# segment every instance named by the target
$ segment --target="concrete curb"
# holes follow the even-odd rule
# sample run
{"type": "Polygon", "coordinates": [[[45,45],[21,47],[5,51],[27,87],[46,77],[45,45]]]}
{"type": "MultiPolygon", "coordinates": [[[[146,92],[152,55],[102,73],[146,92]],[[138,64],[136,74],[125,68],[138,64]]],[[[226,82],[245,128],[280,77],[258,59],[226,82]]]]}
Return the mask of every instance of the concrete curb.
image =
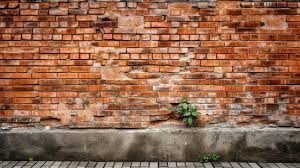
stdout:
{"type": "Polygon", "coordinates": [[[222,160],[231,161],[237,160],[242,161],[300,161],[300,129],[290,128],[265,128],[261,129],[245,128],[224,128],[220,129],[208,128],[193,128],[189,129],[175,128],[162,128],[158,129],[137,129],[131,130],[101,129],[63,130],[65,129],[49,130],[27,129],[15,129],[0,132],[0,160],[27,160],[32,157],[36,160],[84,160],[109,161],[199,161],[200,156],[204,153],[217,153],[222,156],[222,160]]]}

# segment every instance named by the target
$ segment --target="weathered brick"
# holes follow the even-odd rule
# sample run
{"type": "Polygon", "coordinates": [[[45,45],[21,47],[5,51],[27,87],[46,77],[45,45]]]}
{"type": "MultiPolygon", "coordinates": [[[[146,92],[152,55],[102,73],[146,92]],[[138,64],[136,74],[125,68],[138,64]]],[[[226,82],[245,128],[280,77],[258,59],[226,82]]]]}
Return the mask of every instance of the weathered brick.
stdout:
{"type": "Polygon", "coordinates": [[[28,114],[43,115],[39,110],[51,113],[64,121],[59,125],[72,127],[73,122],[78,123],[77,127],[91,127],[138,128],[158,125],[172,118],[169,110],[162,110],[170,107],[172,103],[179,103],[180,97],[189,96],[201,110],[200,121],[204,124],[233,124],[238,127],[249,125],[274,123],[274,119],[288,111],[289,119],[277,124],[295,123],[298,112],[292,108],[297,108],[299,103],[297,94],[300,74],[299,61],[300,20],[297,2],[254,2],[232,1],[205,2],[193,1],[185,2],[157,1],[153,2],[142,0],[138,2],[113,2],[77,0],[55,0],[51,2],[34,2],[26,3],[10,2],[0,3],[0,87],[0,108],[7,114],[23,114],[24,118],[13,117],[1,119],[15,126],[21,126],[42,124],[39,118],[31,118],[28,114]],[[68,115],[70,110],[83,111],[85,116],[72,117],[60,116],[57,111],[68,115]],[[84,98],[90,102],[85,105],[81,104],[84,98]],[[155,123],[150,121],[162,121],[155,123]]]}
{"type": "Polygon", "coordinates": [[[97,16],[95,15],[78,15],[77,17],[76,15],[76,20],[79,21],[96,21],[97,20],[97,16]]]}
{"type": "Polygon", "coordinates": [[[50,9],[49,11],[49,15],[68,15],[68,10],[66,9],[50,9]]]}

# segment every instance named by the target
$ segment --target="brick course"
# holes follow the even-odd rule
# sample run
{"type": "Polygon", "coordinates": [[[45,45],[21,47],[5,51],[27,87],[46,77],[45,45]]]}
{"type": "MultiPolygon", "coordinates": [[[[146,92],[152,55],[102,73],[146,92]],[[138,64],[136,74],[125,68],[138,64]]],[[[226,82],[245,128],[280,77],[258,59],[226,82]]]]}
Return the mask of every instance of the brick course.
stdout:
{"type": "Polygon", "coordinates": [[[157,127],[165,124],[178,125],[183,123],[172,114],[169,108],[177,104],[182,96],[186,96],[196,104],[201,113],[200,126],[241,126],[300,126],[300,7],[300,3],[296,1],[271,1],[187,0],[123,0],[117,1],[95,0],[1,0],[0,7],[0,123],[15,126],[51,126],[73,128],[142,128],[152,126],[157,127]]]}

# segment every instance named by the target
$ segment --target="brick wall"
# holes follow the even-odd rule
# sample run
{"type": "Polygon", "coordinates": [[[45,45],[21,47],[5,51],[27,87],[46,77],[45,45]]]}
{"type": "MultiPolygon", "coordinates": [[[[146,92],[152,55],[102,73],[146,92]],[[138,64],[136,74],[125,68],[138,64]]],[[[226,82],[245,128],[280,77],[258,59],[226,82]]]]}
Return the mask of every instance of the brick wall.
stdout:
{"type": "Polygon", "coordinates": [[[196,103],[201,114],[200,120],[201,126],[215,125],[220,126],[292,126],[299,127],[300,121],[300,3],[295,1],[282,2],[272,0],[272,2],[261,1],[249,2],[244,1],[200,0],[122,0],[118,1],[92,0],[0,0],[0,123],[14,127],[27,126],[55,126],[71,128],[137,128],[153,126],[157,127],[165,124],[178,125],[182,124],[168,108],[177,104],[182,96],[188,96],[191,102],[196,103]]]}

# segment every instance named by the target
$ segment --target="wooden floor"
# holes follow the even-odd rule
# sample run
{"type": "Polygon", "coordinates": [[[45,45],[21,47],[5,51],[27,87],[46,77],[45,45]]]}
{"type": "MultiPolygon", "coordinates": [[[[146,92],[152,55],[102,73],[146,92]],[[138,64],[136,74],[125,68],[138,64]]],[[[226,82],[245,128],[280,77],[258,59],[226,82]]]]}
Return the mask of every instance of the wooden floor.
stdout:
{"type": "Polygon", "coordinates": [[[211,162],[207,163],[195,162],[103,162],[81,161],[0,161],[0,168],[300,168],[300,163],[265,163],[243,162],[211,162]]]}

